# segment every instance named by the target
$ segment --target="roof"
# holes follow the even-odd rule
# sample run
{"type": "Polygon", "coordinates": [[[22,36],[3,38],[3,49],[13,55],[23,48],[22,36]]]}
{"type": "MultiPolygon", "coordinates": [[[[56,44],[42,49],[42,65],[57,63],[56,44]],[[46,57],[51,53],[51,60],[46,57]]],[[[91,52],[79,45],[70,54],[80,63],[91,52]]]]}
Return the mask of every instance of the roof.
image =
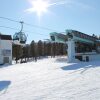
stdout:
{"type": "Polygon", "coordinates": [[[57,34],[58,38],[63,38],[61,39],[67,40],[67,36],[63,34],[59,33],[57,34]]]}
{"type": "Polygon", "coordinates": [[[56,37],[65,41],[67,41],[68,38],[66,37],[68,36],[61,33],[52,32],[51,34],[50,32],[50,36],[58,36],[56,37]]]}
{"type": "Polygon", "coordinates": [[[0,39],[3,40],[12,40],[12,39],[11,35],[4,35],[0,34],[0,39]]]}
{"type": "Polygon", "coordinates": [[[97,38],[86,34],[75,30],[66,30],[66,33],[69,34],[70,34],[70,33],[76,37],[81,38],[87,40],[94,41],[99,40],[97,38]]]}
{"type": "Polygon", "coordinates": [[[97,42],[98,38],[97,38],[93,36],[91,36],[87,34],[74,30],[66,30],[66,35],[61,33],[54,32],[50,33],[51,38],[54,38],[54,41],[61,41],[59,40],[64,41],[68,41],[68,38],[72,38],[76,41],[78,41],[86,43],[90,43],[95,44],[93,43],[97,42]]]}

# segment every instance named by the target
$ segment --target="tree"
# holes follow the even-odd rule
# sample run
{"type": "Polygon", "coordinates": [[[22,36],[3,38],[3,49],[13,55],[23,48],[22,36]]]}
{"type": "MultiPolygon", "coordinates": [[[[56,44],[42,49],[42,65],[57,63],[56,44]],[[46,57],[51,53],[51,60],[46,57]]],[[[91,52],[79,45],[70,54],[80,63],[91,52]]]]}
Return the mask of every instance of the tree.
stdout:
{"type": "Polygon", "coordinates": [[[94,34],[92,34],[93,37],[98,38],[98,36],[94,34]]]}
{"type": "Polygon", "coordinates": [[[45,41],[43,44],[43,56],[47,56],[47,43],[45,41]]]}
{"type": "Polygon", "coordinates": [[[29,60],[30,54],[30,46],[28,44],[24,46],[23,49],[23,54],[21,58],[21,64],[23,62],[23,58],[24,58],[24,62],[27,62],[28,58],[29,60]]]}
{"type": "Polygon", "coordinates": [[[38,48],[38,53],[39,57],[43,56],[43,43],[40,39],[38,42],[38,46],[37,44],[38,48]]]}
{"type": "Polygon", "coordinates": [[[52,46],[50,42],[48,43],[47,43],[46,47],[47,45],[47,55],[50,56],[51,56],[51,47],[52,49],[51,45],[52,46]]]}
{"type": "Polygon", "coordinates": [[[30,45],[30,56],[33,57],[34,60],[35,54],[35,44],[34,40],[33,40],[30,45]]]}
{"type": "Polygon", "coordinates": [[[23,55],[22,46],[20,45],[13,44],[13,51],[12,49],[13,59],[14,57],[17,64],[18,62],[18,61],[21,57],[23,55]]]}
{"type": "Polygon", "coordinates": [[[54,43],[56,42],[52,43],[51,54],[51,56],[55,57],[56,53],[56,43],[54,43]]]}

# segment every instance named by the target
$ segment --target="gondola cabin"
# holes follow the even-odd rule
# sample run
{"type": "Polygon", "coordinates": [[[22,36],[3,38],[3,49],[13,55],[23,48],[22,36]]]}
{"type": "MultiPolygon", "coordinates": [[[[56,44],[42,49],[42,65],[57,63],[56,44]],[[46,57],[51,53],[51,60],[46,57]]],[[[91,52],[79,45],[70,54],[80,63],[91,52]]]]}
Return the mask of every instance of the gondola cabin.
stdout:
{"type": "Polygon", "coordinates": [[[22,30],[23,30],[23,26],[24,22],[22,21],[20,22],[21,26],[21,30],[18,32],[13,35],[13,43],[19,45],[25,45],[26,41],[27,41],[27,37],[23,31],[22,30]]]}
{"type": "Polygon", "coordinates": [[[15,33],[13,36],[13,40],[15,44],[25,44],[27,40],[27,38],[24,32],[17,32],[19,33],[15,33]]]}

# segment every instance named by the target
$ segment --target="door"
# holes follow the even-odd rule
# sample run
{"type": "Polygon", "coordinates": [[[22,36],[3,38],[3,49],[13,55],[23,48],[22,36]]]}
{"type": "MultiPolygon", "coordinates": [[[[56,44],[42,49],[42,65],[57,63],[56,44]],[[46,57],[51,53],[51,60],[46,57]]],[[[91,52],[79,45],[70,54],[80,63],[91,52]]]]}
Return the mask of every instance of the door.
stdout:
{"type": "Polygon", "coordinates": [[[4,63],[9,63],[9,57],[4,57],[4,63]]]}

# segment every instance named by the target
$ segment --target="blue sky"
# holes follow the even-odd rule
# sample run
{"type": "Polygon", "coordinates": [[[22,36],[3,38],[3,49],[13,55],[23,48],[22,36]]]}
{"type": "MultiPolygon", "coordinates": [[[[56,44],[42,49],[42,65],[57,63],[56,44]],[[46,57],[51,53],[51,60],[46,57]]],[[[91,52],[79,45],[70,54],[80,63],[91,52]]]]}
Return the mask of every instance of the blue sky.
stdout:
{"type": "MultiPolygon", "coordinates": [[[[57,32],[65,32],[66,29],[72,29],[80,31],[84,33],[92,35],[93,34],[100,35],[100,14],[100,0],[49,0],[50,3],[52,3],[64,1],[65,3],[66,4],[54,5],[48,8],[48,12],[43,14],[39,20],[39,18],[36,13],[37,12],[29,13],[25,11],[25,10],[33,6],[30,4],[29,0],[0,0],[0,17],[5,17],[13,19],[19,21],[24,21],[24,22],[39,26],[46,27],[51,29],[53,30],[46,30],[28,26],[24,25],[24,30],[27,35],[28,35],[28,39],[27,43],[29,43],[33,40],[37,41],[40,40],[48,39],[49,37],[49,33],[53,32],[54,29],[57,32]],[[31,32],[26,32],[26,30],[29,31],[31,32]],[[39,34],[44,34],[42,35],[39,34]]],[[[19,29],[20,31],[20,24],[6,20],[0,19],[0,26],[5,26],[19,29]]],[[[13,35],[15,32],[19,32],[16,30],[7,29],[0,27],[0,32],[5,34],[9,34],[13,35]]]]}

